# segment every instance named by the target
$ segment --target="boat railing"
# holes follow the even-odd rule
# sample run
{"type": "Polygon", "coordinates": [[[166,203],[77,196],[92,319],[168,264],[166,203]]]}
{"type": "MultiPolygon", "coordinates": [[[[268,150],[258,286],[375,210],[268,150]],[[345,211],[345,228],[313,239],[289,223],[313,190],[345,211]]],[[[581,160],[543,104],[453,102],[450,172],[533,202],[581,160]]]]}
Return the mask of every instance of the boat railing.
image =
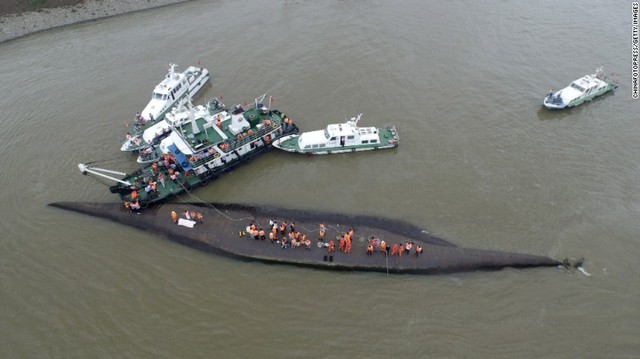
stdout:
{"type": "MultiPolygon", "coordinates": [[[[270,124],[262,126],[261,128],[251,132],[253,133],[245,136],[241,139],[232,139],[229,147],[224,149],[217,145],[218,149],[225,154],[231,153],[239,147],[243,146],[249,143],[256,141],[264,136],[269,133],[279,128],[281,126],[277,123],[271,122],[270,124]]],[[[216,151],[211,153],[207,152],[202,153],[197,156],[197,160],[191,161],[192,167],[196,168],[203,165],[208,162],[210,162],[212,158],[217,158],[216,155],[220,153],[216,151]]]]}

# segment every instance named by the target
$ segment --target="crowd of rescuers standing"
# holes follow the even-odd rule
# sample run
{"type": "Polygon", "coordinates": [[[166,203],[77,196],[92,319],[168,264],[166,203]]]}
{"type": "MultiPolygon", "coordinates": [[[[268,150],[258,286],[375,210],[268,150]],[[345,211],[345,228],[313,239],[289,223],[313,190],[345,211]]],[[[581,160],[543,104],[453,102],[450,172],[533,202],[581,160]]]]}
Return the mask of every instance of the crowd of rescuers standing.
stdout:
{"type": "MultiPolygon", "coordinates": [[[[255,240],[265,240],[268,238],[272,244],[279,244],[283,249],[303,247],[309,251],[311,248],[311,241],[307,236],[296,229],[295,221],[288,224],[287,221],[279,222],[269,219],[269,225],[266,230],[254,222],[250,223],[246,228],[239,231],[239,236],[251,238],[255,240]]],[[[412,242],[398,243],[390,245],[374,236],[370,236],[367,247],[367,255],[373,255],[376,251],[388,255],[395,256],[409,255],[413,251],[416,257],[423,253],[423,247],[412,242]]],[[[318,231],[318,247],[325,247],[330,254],[336,251],[336,241],[338,251],[342,251],[347,254],[351,252],[354,232],[351,228],[346,232],[337,237],[335,242],[332,238],[325,242],[326,228],[324,224],[320,224],[318,231]]]]}
{"type": "MultiPolygon", "coordinates": [[[[157,196],[158,186],[166,187],[166,180],[165,173],[171,181],[177,182],[182,178],[182,174],[178,171],[175,157],[170,153],[165,153],[159,161],[152,163],[152,171],[149,172],[148,177],[141,180],[137,179],[135,183],[131,186],[130,201],[125,199],[124,204],[125,209],[129,211],[139,211],[141,208],[139,201],[139,193],[137,192],[144,190],[148,196],[157,196]]],[[[187,172],[184,176],[188,176],[187,172]]]]}

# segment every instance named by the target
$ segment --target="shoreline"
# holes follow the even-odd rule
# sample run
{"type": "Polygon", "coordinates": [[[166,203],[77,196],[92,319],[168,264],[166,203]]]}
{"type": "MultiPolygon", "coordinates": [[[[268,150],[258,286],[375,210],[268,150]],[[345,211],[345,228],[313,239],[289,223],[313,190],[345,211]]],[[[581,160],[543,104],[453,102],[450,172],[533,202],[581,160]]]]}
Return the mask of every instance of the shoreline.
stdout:
{"type": "Polygon", "coordinates": [[[17,14],[7,15],[0,17],[0,43],[11,41],[31,34],[60,27],[144,10],[186,2],[191,0],[87,0],[82,3],[72,6],[53,8],[49,8],[17,14]]]}

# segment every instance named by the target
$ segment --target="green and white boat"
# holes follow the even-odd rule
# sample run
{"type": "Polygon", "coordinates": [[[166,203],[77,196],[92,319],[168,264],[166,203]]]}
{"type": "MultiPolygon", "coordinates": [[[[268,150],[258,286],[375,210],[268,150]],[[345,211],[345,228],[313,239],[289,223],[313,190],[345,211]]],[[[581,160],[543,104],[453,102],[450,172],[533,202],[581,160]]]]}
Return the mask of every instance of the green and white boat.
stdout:
{"type": "Polygon", "coordinates": [[[208,70],[200,67],[190,66],[182,73],[175,71],[177,64],[170,64],[169,72],[165,77],[154,89],[151,100],[141,112],[137,113],[133,121],[128,127],[125,142],[121,145],[121,150],[127,152],[137,151],[148,146],[142,139],[142,135],[146,129],[157,124],[168,128],[169,124],[162,124],[164,117],[172,108],[186,104],[206,83],[209,79],[210,75],[208,70]]]}
{"type": "Polygon", "coordinates": [[[339,124],[330,124],[325,129],[285,136],[274,142],[274,147],[289,152],[298,153],[302,153],[310,155],[319,154],[332,154],[391,148],[396,148],[399,144],[399,137],[395,126],[388,125],[383,127],[358,127],[357,125],[362,115],[360,114],[343,123],[339,124]]]}
{"type": "Polygon", "coordinates": [[[120,172],[100,167],[98,163],[79,164],[78,167],[83,174],[88,174],[115,182],[110,188],[111,192],[119,195],[122,200],[134,209],[165,200],[206,184],[238,166],[247,163],[271,149],[273,141],[287,135],[297,133],[299,129],[285,114],[262,103],[266,94],[249,105],[237,105],[229,109],[222,109],[214,114],[208,109],[190,107],[189,123],[175,129],[155,147],[156,160],[131,173],[120,172]]]}
{"type": "Polygon", "coordinates": [[[599,67],[593,74],[587,75],[574,81],[568,86],[556,92],[552,90],[545,98],[543,102],[544,106],[549,109],[563,109],[578,106],[586,101],[590,101],[595,98],[615,89],[618,87],[617,81],[610,78],[602,73],[602,67],[599,67]]]}

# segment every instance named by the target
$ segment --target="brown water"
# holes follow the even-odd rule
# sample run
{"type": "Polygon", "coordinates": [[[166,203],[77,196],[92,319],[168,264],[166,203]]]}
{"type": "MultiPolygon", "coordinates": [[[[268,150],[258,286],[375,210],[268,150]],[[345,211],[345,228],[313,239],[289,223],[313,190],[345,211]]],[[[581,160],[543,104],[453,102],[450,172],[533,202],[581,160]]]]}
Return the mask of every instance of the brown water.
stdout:
{"type": "Polygon", "coordinates": [[[220,357],[290,358],[447,357],[640,357],[640,284],[638,278],[640,222],[638,101],[631,100],[631,3],[565,1],[561,2],[374,1],[198,1],[50,31],[0,45],[0,95],[2,212],[0,251],[0,357],[32,357],[220,357]],[[586,259],[585,268],[592,276],[551,268],[437,276],[387,276],[379,274],[339,273],[239,262],[202,253],[133,229],[46,207],[54,201],[116,201],[105,186],[79,174],[76,163],[106,159],[105,166],[126,170],[136,168],[134,158],[118,151],[127,120],[143,107],[171,61],[183,68],[199,62],[213,73],[213,83],[195,103],[222,94],[226,104],[239,103],[268,92],[275,97],[274,106],[290,115],[303,130],[313,130],[363,112],[363,125],[396,124],[402,139],[398,150],[309,158],[274,151],[192,194],[202,200],[252,203],[378,215],[407,220],[461,246],[586,259]],[[541,100],[551,87],[559,88],[602,64],[621,81],[614,94],[562,113],[543,110],[541,100]]]}

